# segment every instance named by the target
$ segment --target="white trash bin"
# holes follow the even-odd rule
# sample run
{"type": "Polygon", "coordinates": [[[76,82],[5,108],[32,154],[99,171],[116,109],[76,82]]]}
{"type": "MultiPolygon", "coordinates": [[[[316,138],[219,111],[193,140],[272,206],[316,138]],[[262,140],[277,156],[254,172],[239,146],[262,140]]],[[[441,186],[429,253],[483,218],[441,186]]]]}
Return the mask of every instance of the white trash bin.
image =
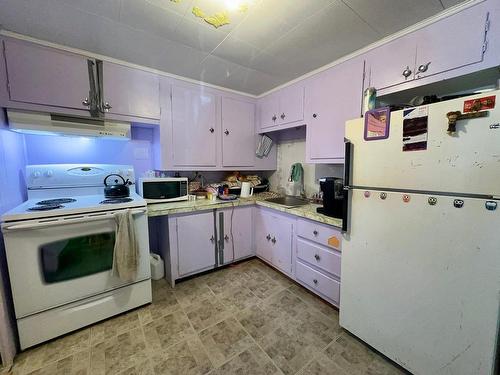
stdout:
{"type": "Polygon", "coordinates": [[[160,256],[156,254],[152,253],[150,253],[150,258],[151,278],[154,280],[159,280],[164,278],[164,262],[160,256]]]}

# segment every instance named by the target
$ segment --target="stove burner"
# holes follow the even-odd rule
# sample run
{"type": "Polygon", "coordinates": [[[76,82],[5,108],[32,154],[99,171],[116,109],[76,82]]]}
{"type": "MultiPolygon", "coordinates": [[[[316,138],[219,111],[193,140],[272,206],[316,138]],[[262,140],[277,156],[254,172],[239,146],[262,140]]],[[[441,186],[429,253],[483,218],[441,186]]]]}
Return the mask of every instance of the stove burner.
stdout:
{"type": "Polygon", "coordinates": [[[41,201],[36,203],[38,205],[58,205],[66,203],[71,203],[76,202],[76,199],[70,198],[58,198],[56,199],[50,199],[41,201]]]}
{"type": "Polygon", "coordinates": [[[45,204],[43,205],[35,206],[28,208],[28,211],[46,211],[53,210],[57,209],[64,208],[64,206],[60,204],[45,204]]]}
{"type": "Polygon", "coordinates": [[[100,202],[100,204],[114,204],[125,203],[133,201],[133,199],[131,198],[109,198],[111,199],[106,199],[100,202]]]}

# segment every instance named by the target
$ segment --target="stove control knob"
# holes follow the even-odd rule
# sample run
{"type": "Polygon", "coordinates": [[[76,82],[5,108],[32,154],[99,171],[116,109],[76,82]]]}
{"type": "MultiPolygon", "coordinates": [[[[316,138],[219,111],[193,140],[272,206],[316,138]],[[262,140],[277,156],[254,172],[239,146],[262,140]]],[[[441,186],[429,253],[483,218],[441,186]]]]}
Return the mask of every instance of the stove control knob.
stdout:
{"type": "Polygon", "coordinates": [[[45,176],[50,178],[51,177],[53,176],[53,171],[51,170],[49,170],[45,172],[45,176]]]}
{"type": "Polygon", "coordinates": [[[38,171],[36,171],[32,173],[32,177],[35,178],[35,179],[40,177],[41,175],[42,174],[38,171]]]}

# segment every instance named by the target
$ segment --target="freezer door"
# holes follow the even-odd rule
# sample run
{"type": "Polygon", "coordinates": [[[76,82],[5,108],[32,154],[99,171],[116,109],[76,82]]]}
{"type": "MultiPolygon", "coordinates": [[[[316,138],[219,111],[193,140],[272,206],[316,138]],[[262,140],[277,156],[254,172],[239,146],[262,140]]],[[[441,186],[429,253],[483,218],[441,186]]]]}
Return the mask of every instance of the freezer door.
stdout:
{"type": "Polygon", "coordinates": [[[446,192],[479,194],[500,196],[500,102],[500,91],[493,92],[430,105],[428,109],[428,122],[427,149],[419,151],[403,151],[403,111],[391,112],[389,138],[369,141],[364,141],[364,119],[350,120],[346,125],[346,138],[353,143],[353,159],[351,185],[367,187],[382,187],[409,190],[442,191],[446,192]],[[463,111],[464,101],[485,96],[496,96],[497,107],[491,110],[488,117],[468,120],[457,121],[457,131],[453,136],[447,133],[448,124],[446,113],[452,111],[463,111]]]}
{"type": "Polygon", "coordinates": [[[345,234],[341,261],[342,273],[340,311],[340,324],[345,328],[414,374],[430,375],[437,374],[469,375],[474,374],[492,374],[498,329],[500,285],[500,207],[490,211],[485,206],[487,201],[479,199],[462,199],[456,202],[453,197],[430,197],[426,195],[389,193],[382,200],[378,191],[352,190],[351,221],[351,234],[345,234]]]}

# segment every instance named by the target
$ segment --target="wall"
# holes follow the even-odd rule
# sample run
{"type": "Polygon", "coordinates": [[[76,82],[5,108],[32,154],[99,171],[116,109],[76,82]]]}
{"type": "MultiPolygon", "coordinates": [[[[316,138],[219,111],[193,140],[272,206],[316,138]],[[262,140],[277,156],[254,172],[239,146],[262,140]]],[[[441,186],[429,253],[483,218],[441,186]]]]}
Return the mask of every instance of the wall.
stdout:
{"type": "Polygon", "coordinates": [[[128,164],[133,165],[137,177],[143,176],[144,172],[153,168],[153,152],[152,148],[153,140],[153,129],[144,127],[132,127],[132,141],[124,141],[94,138],[36,135],[25,135],[26,153],[26,160],[28,164],[79,163],[95,164],[99,163],[104,164],[128,164]]]}
{"type": "Polygon", "coordinates": [[[338,177],[343,177],[343,165],[311,164],[305,164],[306,151],[305,132],[305,126],[294,129],[289,129],[280,133],[277,143],[277,150],[278,168],[270,177],[271,190],[285,193],[292,164],[299,162],[302,163],[304,170],[304,185],[306,196],[310,197],[315,193],[319,191],[319,185],[318,178],[327,176],[338,177]]]}

